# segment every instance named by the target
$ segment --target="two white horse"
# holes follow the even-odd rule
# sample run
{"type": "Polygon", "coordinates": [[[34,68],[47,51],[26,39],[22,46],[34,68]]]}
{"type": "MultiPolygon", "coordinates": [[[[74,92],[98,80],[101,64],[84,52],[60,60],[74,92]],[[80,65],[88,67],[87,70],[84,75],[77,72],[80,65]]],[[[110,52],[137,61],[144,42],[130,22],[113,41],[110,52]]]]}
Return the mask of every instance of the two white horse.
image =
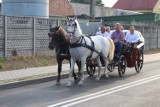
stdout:
{"type": "MultiPolygon", "coordinates": [[[[70,47],[71,63],[71,67],[69,75],[69,79],[67,83],[67,86],[71,86],[72,85],[71,82],[73,71],[76,60],[80,60],[81,62],[81,71],[80,69],[81,76],[80,80],[78,84],[79,85],[83,85],[84,79],[84,75],[86,59],[92,52],[92,50],[85,47],[84,45],[88,46],[92,46],[92,43],[90,39],[84,35],[83,34],[79,24],[76,18],[77,17],[68,17],[67,28],[68,33],[72,34],[71,35],[71,43],[76,44],[81,44],[84,46],[78,46],[71,48],[70,47]]],[[[101,77],[101,68],[102,68],[100,60],[100,55],[101,55],[103,59],[105,64],[104,75],[107,79],[109,77],[108,74],[107,70],[107,66],[109,61],[108,62],[108,58],[110,61],[113,60],[115,47],[113,42],[110,38],[106,38],[102,36],[91,36],[91,38],[94,43],[94,50],[92,55],[91,58],[92,59],[96,60],[98,65],[98,75],[96,79],[99,80],[101,77]]]]}

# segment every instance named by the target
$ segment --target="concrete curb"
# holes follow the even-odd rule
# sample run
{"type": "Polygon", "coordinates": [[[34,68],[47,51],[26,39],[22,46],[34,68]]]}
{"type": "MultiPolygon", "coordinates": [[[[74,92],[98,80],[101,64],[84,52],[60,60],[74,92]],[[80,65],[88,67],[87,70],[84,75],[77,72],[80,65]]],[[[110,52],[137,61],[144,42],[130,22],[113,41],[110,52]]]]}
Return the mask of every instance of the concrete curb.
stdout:
{"type": "MultiPolygon", "coordinates": [[[[7,83],[2,85],[0,85],[0,90],[10,89],[20,87],[22,87],[27,85],[31,85],[43,83],[52,81],[57,79],[57,75],[52,75],[47,77],[41,78],[36,78],[29,80],[19,81],[11,83],[7,83]]],[[[156,62],[160,62],[159,58],[158,60],[148,61],[149,62],[144,62],[144,64],[155,63],[156,62]]],[[[68,77],[68,73],[65,73],[61,75],[61,79],[63,79],[68,77]]],[[[85,73],[86,74],[87,74],[86,70],[85,73]]]]}

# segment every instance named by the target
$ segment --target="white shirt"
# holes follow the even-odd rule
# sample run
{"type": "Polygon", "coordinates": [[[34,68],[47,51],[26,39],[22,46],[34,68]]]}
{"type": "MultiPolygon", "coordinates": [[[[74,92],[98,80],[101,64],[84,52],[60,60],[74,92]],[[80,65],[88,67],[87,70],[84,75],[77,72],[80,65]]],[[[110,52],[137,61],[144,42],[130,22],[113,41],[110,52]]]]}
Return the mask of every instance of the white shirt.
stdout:
{"type": "Polygon", "coordinates": [[[103,32],[99,31],[96,33],[96,36],[100,35],[101,36],[106,37],[110,37],[109,33],[107,32],[101,33],[103,32]]]}
{"type": "Polygon", "coordinates": [[[137,43],[139,41],[140,37],[137,33],[133,33],[132,35],[129,31],[129,33],[127,33],[125,38],[126,42],[133,43],[137,43]]]}
{"type": "Polygon", "coordinates": [[[113,31],[107,32],[108,34],[107,38],[108,37],[111,38],[112,32],[113,31]]]}

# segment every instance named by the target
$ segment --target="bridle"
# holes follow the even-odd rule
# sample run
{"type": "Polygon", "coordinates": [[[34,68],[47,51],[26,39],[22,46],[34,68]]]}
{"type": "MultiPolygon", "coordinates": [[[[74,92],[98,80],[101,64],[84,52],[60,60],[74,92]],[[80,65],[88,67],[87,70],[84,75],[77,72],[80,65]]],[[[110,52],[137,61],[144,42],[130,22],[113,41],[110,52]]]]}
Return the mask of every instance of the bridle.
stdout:
{"type": "MultiPolygon", "coordinates": [[[[59,35],[62,35],[60,32],[60,30],[61,26],[59,26],[58,30],[55,32],[52,31],[48,33],[49,38],[51,38],[51,43],[59,47],[60,46],[68,42],[69,41],[65,41],[58,44],[59,43],[56,43],[55,39],[53,42],[52,38],[53,40],[53,36],[59,35]]],[[[61,37],[58,36],[58,37],[59,38],[61,37]]],[[[56,38],[57,38],[57,37],[56,37],[56,38]]]]}
{"type": "Polygon", "coordinates": [[[72,32],[68,31],[66,31],[70,34],[74,35],[76,30],[77,26],[76,22],[74,20],[70,19],[71,20],[68,20],[69,25],[66,26],[68,27],[69,26],[74,26],[74,30],[72,32]],[[74,21],[74,24],[72,25],[71,22],[74,21]]]}

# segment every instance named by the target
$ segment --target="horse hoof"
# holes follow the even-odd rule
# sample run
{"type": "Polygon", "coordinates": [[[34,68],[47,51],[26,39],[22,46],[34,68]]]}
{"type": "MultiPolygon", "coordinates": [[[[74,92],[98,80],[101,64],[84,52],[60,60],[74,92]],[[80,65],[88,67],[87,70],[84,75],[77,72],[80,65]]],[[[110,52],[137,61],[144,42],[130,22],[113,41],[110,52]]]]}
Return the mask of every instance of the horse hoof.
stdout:
{"type": "Polygon", "coordinates": [[[97,76],[96,81],[99,81],[101,79],[98,77],[97,76]]]}
{"type": "Polygon", "coordinates": [[[59,82],[58,80],[56,83],[57,86],[61,84],[60,80],[59,82]]]}
{"type": "Polygon", "coordinates": [[[70,81],[66,83],[68,84],[65,86],[70,87],[71,87],[71,82],[70,81]]]}
{"type": "Polygon", "coordinates": [[[83,86],[83,82],[79,82],[78,85],[79,86],[83,86]]]}
{"type": "Polygon", "coordinates": [[[109,76],[105,74],[104,73],[104,78],[107,79],[109,79],[109,76]]]}

